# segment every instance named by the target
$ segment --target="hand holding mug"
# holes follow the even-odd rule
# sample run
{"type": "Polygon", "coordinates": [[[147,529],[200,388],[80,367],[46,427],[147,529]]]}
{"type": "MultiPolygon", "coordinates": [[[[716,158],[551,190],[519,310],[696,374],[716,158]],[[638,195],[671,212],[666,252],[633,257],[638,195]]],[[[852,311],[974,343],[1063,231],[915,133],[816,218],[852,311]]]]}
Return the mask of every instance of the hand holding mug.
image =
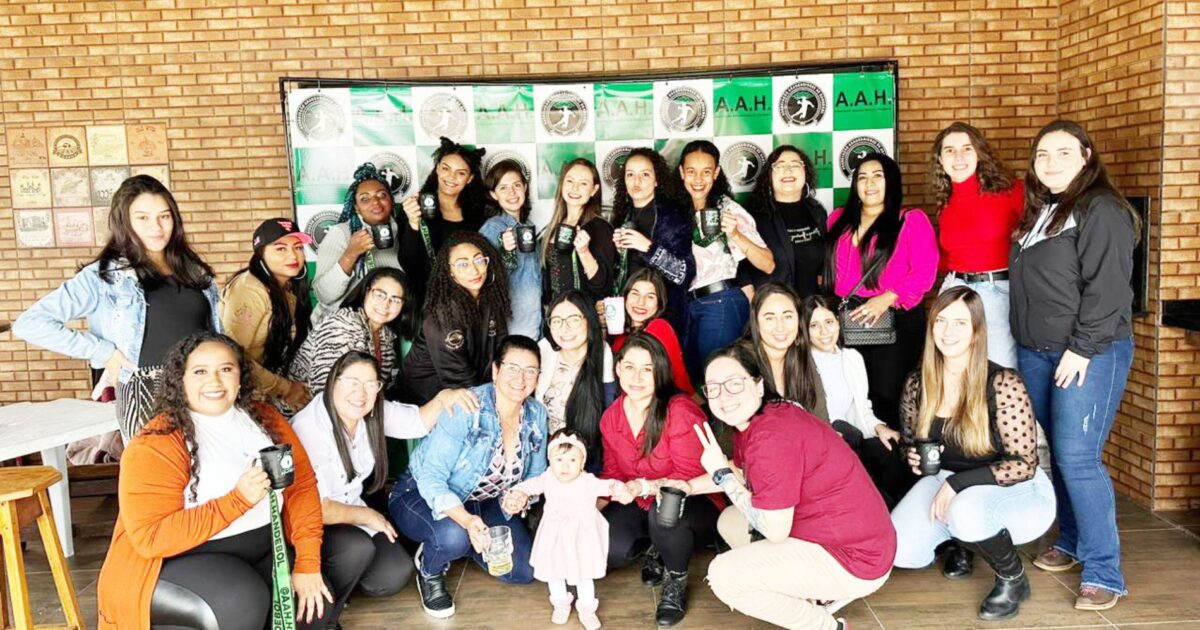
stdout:
{"type": "Polygon", "coordinates": [[[270,480],[267,474],[260,466],[256,458],[247,468],[239,478],[235,486],[240,495],[251,505],[255,505],[265,497],[270,487],[270,480]]]}
{"type": "Polygon", "coordinates": [[[355,260],[364,253],[375,249],[374,238],[369,228],[364,228],[354,233],[351,237],[348,244],[345,255],[355,260]]]}
{"type": "Polygon", "coordinates": [[[722,212],[721,217],[721,230],[729,239],[733,239],[736,236],[739,226],[738,218],[730,212],[722,212]]]}
{"type": "Polygon", "coordinates": [[[410,196],[403,200],[401,206],[408,223],[411,229],[415,230],[419,229],[419,221],[421,217],[419,203],[416,196],[410,196]]]}
{"type": "Polygon", "coordinates": [[[588,253],[588,249],[590,242],[590,235],[584,230],[581,229],[577,231],[574,240],[574,246],[576,251],[580,254],[588,253]]]}
{"type": "Polygon", "coordinates": [[[491,539],[489,535],[488,526],[479,516],[472,515],[468,520],[465,526],[468,535],[473,548],[476,552],[481,554],[487,551],[490,546],[491,539]]]}

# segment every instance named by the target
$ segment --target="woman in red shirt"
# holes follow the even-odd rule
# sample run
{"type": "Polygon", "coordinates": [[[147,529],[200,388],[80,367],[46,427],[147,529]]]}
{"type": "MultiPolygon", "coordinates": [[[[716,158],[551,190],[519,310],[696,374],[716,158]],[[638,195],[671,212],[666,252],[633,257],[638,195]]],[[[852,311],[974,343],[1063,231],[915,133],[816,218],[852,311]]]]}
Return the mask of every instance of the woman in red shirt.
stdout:
{"type": "Polygon", "coordinates": [[[647,334],[630,334],[615,359],[618,382],[622,393],[602,416],[600,426],[604,456],[602,478],[624,481],[637,500],[630,505],[608,504],[602,511],[610,526],[609,567],[626,567],[644,554],[642,578],[647,585],[664,585],[656,613],[658,626],[673,626],[686,615],[688,566],[694,549],[715,541],[719,497],[684,498],[685,507],[677,525],[668,529],[660,524],[656,516],[657,495],[664,486],[687,491],[689,481],[705,473],[700,462],[701,446],[694,430],[707,421],[698,404],[675,388],[663,344],[647,334]]]}
{"type": "Polygon", "coordinates": [[[607,331],[613,336],[610,344],[614,352],[619,352],[630,333],[643,332],[658,340],[665,350],[674,384],[677,389],[690,396],[696,394],[683,359],[681,346],[676,331],[664,316],[668,296],[665,281],[661,273],[653,269],[644,268],[631,275],[624,287],[623,296],[627,321],[627,331],[607,331]]]}
{"type": "Polygon", "coordinates": [[[969,286],[982,298],[987,321],[988,359],[1006,368],[1016,368],[1016,345],[1009,324],[1009,279],[1008,264],[1012,237],[1024,207],[1024,186],[995,154],[979,130],[967,123],[954,122],[939,133],[934,142],[930,169],[939,217],[940,272],[947,272],[939,293],[955,286],[969,286]]]}

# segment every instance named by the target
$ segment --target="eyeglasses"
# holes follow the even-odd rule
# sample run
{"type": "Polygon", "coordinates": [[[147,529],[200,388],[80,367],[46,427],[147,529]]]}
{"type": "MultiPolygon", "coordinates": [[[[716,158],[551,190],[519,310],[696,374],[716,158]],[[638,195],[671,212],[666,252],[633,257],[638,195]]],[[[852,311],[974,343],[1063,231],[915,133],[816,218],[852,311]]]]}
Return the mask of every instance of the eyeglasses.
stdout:
{"type": "Polygon", "coordinates": [[[530,367],[523,367],[515,363],[501,362],[501,373],[510,378],[523,378],[526,380],[532,380],[537,378],[541,372],[540,368],[530,367]]]}
{"type": "Polygon", "coordinates": [[[551,317],[549,321],[549,325],[551,329],[561,329],[564,325],[571,329],[579,329],[582,325],[584,321],[584,317],[581,315],[571,315],[566,317],[551,317]]]}
{"type": "Polygon", "coordinates": [[[459,272],[464,272],[473,266],[478,269],[486,269],[491,261],[488,256],[480,255],[471,260],[463,259],[456,260],[451,263],[451,266],[459,272]]]}
{"type": "Polygon", "coordinates": [[[733,377],[721,383],[705,383],[702,387],[703,394],[708,399],[715,399],[720,397],[722,389],[730,395],[739,395],[744,392],[748,381],[753,383],[755,379],[748,377],[733,377]]]}
{"type": "Polygon", "coordinates": [[[781,173],[798,172],[803,169],[803,165],[795,163],[776,163],[771,166],[771,171],[781,173]]]}
{"type": "Polygon", "coordinates": [[[372,380],[364,381],[354,377],[344,377],[337,377],[337,382],[346,387],[357,389],[361,388],[370,393],[376,393],[380,391],[383,385],[382,381],[376,380],[372,380]]]}
{"type": "Polygon", "coordinates": [[[372,298],[381,301],[386,301],[388,305],[395,307],[401,307],[404,302],[404,298],[401,296],[393,296],[379,289],[371,289],[369,293],[372,298]]]}
{"type": "Polygon", "coordinates": [[[372,199],[382,201],[391,198],[391,193],[386,190],[380,190],[373,194],[366,193],[355,196],[358,203],[366,203],[372,200],[372,199]]]}

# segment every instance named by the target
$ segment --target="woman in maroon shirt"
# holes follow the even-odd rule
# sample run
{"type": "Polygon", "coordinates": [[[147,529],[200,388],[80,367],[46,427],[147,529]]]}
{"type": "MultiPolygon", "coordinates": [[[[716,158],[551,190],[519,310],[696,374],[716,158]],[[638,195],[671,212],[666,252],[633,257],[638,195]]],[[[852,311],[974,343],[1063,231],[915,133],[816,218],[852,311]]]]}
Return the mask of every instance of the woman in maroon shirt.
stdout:
{"type": "Polygon", "coordinates": [[[630,505],[608,504],[602,511],[610,526],[609,567],[624,567],[643,555],[642,580],[648,585],[664,585],[656,613],[658,626],[672,626],[686,615],[688,567],[694,548],[715,541],[719,497],[688,497],[679,524],[669,528],[661,525],[656,517],[657,495],[664,486],[687,491],[689,481],[705,473],[700,462],[701,446],[694,429],[707,423],[703,412],[692,399],[676,390],[663,344],[645,333],[631,334],[615,358],[617,378],[622,393],[601,418],[600,428],[604,449],[604,462],[601,477],[625,482],[637,500],[630,505]]]}
{"type": "Polygon", "coordinates": [[[1024,186],[995,154],[979,130],[964,122],[954,122],[939,133],[934,142],[930,169],[939,218],[940,271],[947,272],[940,293],[954,286],[969,286],[983,299],[988,327],[988,359],[1004,367],[1016,368],[1016,344],[1009,325],[1009,285],[1008,262],[1013,234],[1024,208],[1024,186]]]}

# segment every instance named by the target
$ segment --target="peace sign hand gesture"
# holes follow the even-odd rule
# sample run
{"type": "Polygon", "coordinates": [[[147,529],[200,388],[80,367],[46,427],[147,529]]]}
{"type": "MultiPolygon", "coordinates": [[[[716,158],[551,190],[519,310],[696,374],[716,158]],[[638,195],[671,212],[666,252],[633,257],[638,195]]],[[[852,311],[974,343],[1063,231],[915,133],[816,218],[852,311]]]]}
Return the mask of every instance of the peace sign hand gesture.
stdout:
{"type": "Polygon", "coordinates": [[[701,459],[701,464],[710,475],[719,469],[730,467],[729,461],[723,452],[710,426],[706,421],[693,426],[703,448],[701,459]]]}

